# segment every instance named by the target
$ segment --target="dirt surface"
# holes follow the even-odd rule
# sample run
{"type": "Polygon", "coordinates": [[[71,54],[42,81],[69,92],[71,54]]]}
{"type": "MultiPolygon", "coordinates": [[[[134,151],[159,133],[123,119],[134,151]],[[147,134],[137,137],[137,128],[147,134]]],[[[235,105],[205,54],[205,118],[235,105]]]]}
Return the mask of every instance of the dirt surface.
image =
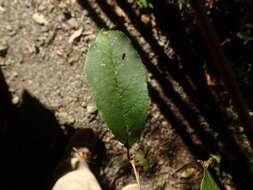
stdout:
{"type": "MultiPolygon", "coordinates": [[[[7,154],[6,161],[10,167],[16,169],[6,176],[5,189],[49,189],[53,169],[62,156],[62,152],[69,135],[69,129],[73,130],[78,128],[89,127],[94,129],[105,148],[105,156],[99,159],[99,165],[95,160],[93,164],[100,182],[104,189],[119,189],[124,185],[135,181],[125,155],[125,150],[119,142],[115,140],[100,118],[92,101],[84,80],[83,69],[85,57],[89,43],[95,39],[97,33],[102,27],[109,28],[123,28],[128,31],[147,55],[147,59],[155,66],[159,64],[157,56],[148,42],[136,29],[124,12],[113,0],[106,4],[111,7],[119,17],[111,17],[106,15],[106,11],[101,8],[99,1],[84,1],[80,3],[74,0],[59,1],[55,0],[42,1],[36,0],[14,0],[10,1],[0,0],[0,46],[1,50],[0,67],[11,94],[12,107],[19,108],[18,114],[22,121],[22,111],[26,111],[25,121],[29,123],[33,116],[34,109],[22,109],[29,99],[36,99],[36,103],[51,113],[50,117],[53,117],[59,128],[63,141],[60,145],[54,134],[44,134],[44,130],[32,126],[33,133],[28,127],[27,133],[15,134],[11,142],[14,146],[14,150],[18,151],[20,157],[26,157],[13,166],[7,154]],[[46,147],[43,146],[44,138],[50,139],[50,145],[46,147]],[[51,154],[47,156],[43,148],[50,148],[51,154]],[[16,148],[16,143],[20,143],[22,151],[16,148]],[[42,166],[50,168],[46,173],[42,166]],[[53,154],[54,150],[58,150],[59,154],[53,154]],[[29,159],[24,154],[29,151],[29,159]],[[123,20],[118,26],[117,20],[123,20]],[[27,141],[22,141],[22,134],[27,141]],[[19,142],[14,137],[19,136],[19,142]],[[22,175],[21,180],[16,179],[22,175]],[[27,146],[28,142],[32,144],[27,146]],[[14,171],[14,175],[10,174],[14,171]]],[[[198,189],[201,176],[201,170],[196,163],[196,158],[185,144],[184,141],[175,128],[175,121],[169,119],[168,115],[164,115],[159,104],[163,99],[156,101],[152,100],[148,120],[139,142],[133,147],[132,151],[135,155],[142,150],[146,156],[144,160],[147,166],[144,170],[144,164],[137,161],[137,166],[140,173],[140,180],[144,190],[155,189],[166,189],[175,190],[198,189]],[[189,172],[188,168],[193,168],[193,172],[189,172]]],[[[171,58],[175,56],[166,38],[159,34],[158,30],[153,30],[153,37],[159,42],[158,47],[166,49],[165,54],[171,58]]],[[[182,98],[192,110],[196,110],[173,77],[168,76],[175,90],[182,98]]],[[[158,97],[161,92],[154,73],[149,73],[149,84],[158,91],[152,92],[152,96],[158,97]]],[[[180,119],[185,126],[189,126],[175,106],[171,98],[166,98],[167,104],[175,115],[180,119]]],[[[150,18],[144,14],[143,22],[149,22],[150,18]]],[[[201,116],[199,122],[206,125],[201,116]]],[[[102,153],[102,149],[98,149],[96,154],[102,153]]],[[[32,125],[39,125],[39,120],[32,125]]],[[[201,145],[196,138],[195,143],[201,145]]],[[[5,171],[9,172],[8,167],[5,171]]]]}

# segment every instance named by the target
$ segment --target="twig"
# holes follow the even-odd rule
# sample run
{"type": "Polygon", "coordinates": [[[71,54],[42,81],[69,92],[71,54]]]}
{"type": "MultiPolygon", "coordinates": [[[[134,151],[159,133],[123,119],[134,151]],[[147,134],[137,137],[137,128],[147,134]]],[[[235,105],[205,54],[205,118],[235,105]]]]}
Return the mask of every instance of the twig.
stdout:
{"type": "Polygon", "coordinates": [[[133,169],[137,183],[138,187],[139,190],[141,190],[139,178],[139,175],[136,169],[134,160],[132,159],[133,160],[129,160],[133,169]]]}

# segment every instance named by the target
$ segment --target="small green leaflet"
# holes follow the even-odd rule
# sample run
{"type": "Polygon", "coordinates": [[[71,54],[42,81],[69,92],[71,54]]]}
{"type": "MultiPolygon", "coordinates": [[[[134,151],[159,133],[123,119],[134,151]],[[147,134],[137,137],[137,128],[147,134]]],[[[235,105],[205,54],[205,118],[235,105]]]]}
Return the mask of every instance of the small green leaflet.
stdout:
{"type": "Polygon", "coordinates": [[[202,165],[204,169],[204,173],[203,176],[204,174],[202,181],[201,180],[200,190],[220,190],[218,186],[212,177],[210,173],[206,167],[202,164],[202,165]]]}
{"type": "Polygon", "coordinates": [[[240,39],[248,41],[248,40],[252,40],[253,38],[253,37],[249,36],[250,35],[246,32],[237,32],[236,36],[240,39]]]}
{"type": "Polygon", "coordinates": [[[108,31],[102,30],[98,35],[95,41],[90,46],[86,58],[84,73],[87,83],[100,114],[117,139],[121,141],[125,145],[131,145],[137,141],[140,131],[144,126],[148,111],[149,103],[149,99],[147,86],[146,71],[139,55],[132,45],[131,41],[121,32],[116,30],[108,31]]]}
{"type": "Polygon", "coordinates": [[[143,167],[144,172],[148,172],[150,168],[150,165],[146,157],[145,156],[144,152],[143,151],[139,151],[136,156],[136,158],[141,166],[143,167]]]}

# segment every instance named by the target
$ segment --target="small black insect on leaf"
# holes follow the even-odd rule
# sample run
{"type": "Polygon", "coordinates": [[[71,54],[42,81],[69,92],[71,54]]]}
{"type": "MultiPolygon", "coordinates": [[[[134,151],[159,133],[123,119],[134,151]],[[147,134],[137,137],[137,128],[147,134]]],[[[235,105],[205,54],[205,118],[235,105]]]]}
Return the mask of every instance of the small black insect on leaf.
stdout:
{"type": "Polygon", "coordinates": [[[122,55],[122,60],[124,60],[126,55],[124,52],[122,55]]]}

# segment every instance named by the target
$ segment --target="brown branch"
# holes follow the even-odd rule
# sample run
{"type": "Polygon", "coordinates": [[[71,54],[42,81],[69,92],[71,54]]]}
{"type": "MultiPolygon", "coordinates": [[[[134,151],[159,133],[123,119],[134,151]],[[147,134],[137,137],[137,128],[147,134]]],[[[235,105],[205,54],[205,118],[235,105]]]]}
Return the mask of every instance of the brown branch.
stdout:
{"type": "Polygon", "coordinates": [[[251,145],[253,148],[253,122],[248,113],[248,108],[240,91],[239,86],[237,82],[234,77],[232,69],[219,42],[217,34],[212,23],[209,19],[206,14],[205,8],[202,0],[190,0],[190,4],[195,12],[196,19],[199,24],[201,31],[209,50],[209,52],[213,60],[213,65],[219,73],[221,79],[222,79],[225,86],[230,95],[231,99],[243,125],[245,133],[246,134],[251,145]]]}

